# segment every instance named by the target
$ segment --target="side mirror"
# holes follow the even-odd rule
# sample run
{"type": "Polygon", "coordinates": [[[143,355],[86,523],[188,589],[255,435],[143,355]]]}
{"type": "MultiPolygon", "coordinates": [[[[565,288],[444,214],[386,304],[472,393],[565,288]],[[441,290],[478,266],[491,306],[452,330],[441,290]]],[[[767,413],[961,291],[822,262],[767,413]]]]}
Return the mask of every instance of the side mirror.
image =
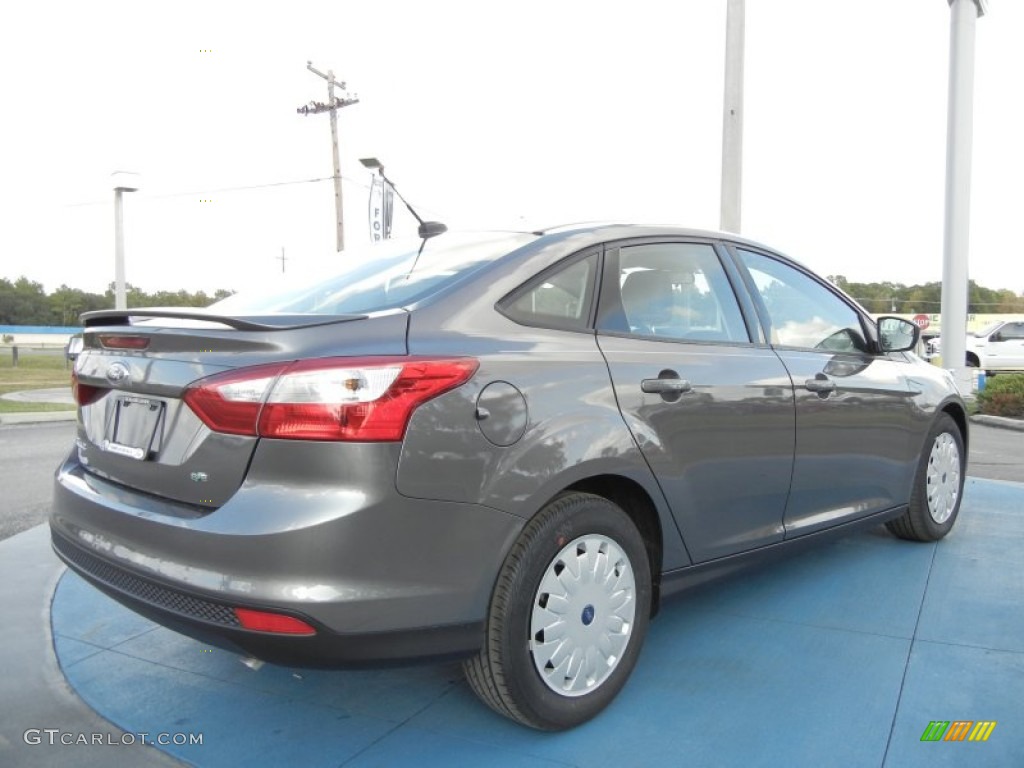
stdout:
{"type": "Polygon", "coordinates": [[[1000,342],[1005,340],[1001,332],[996,332],[989,337],[987,341],[994,342],[1000,342]]]}
{"type": "Polygon", "coordinates": [[[908,351],[916,347],[920,337],[920,328],[913,322],[898,317],[886,316],[878,319],[877,323],[878,327],[879,347],[882,352],[897,352],[908,351]]]}
{"type": "Polygon", "coordinates": [[[83,351],[84,341],[82,334],[74,334],[69,340],[65,348],[65,358],[70,361],[75,361],[80,353],[83,351]]]}

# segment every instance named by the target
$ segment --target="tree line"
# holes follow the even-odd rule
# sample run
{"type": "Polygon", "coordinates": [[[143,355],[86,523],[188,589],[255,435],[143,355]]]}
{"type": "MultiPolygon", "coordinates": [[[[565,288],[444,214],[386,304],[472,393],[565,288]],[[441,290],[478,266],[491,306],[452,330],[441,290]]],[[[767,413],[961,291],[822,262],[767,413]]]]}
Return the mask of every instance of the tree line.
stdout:
{"type": "MultiPolygon", "coordinates": [[[[79,315],[84,312],[112,308],[114,304],[114,283],[109,284],[104,294],[87,292],[64,285],[48,294],[40,283],[21,277],[14,281],[0,277],[0,325],[35,325],[74,326],[79,324],[79,315]]],[[[828,279],[874,314],[897,313],[915,313],[938,314],[941,307],[941,282],[910,286],[891,282],[862,283],[849,281],[844,275],[831,275],[828,279]]],[[[128,307],[153,307],[158,306],[203,307],[232,294],[231,290],[219,289],[210,294],[203,291],[191,292],[183,290],[147,292],[126,283],[128,307]]],[[[1001,314],[1024,313],[1024,296],[1007,289],[989,289],[969,280],[968,314],[1001,314]]]]}
{"type": "MultiPolygon", "coordinates": [[[[88,292],[63,284],[48,295],[41,284],[30,280],[23,276],[13,281],[0,277],[0,325],[76,326],[80,324],[79,315],[88,311],[113,308],[115,303],[113,282],[103,294],[88,292]]],[[[130,284],[126,284],[127,303],[129,307],[203,307],[232,294],[232,290],[218,289],[211,296],[202,290],[194,293],[183,290],[148,293],[130,284]]]]}
{"type": "MultiPolygon", "coordinates": [[[[862,283],[849,281],[844,275],[832,275],[827,278],[835,285],[854,298],[872,314],[885,314],[889,313],[906,314],[910,313],[937,314],[941,311],[942,283],[936,282],[910,286],[893,282],[862,283]]],[[[980,286],[971,279],[968,292],[968,314],[1005,314],[1024,313],[1024,295],[1019,295],[1008,289],[992,289],[980,286]]]]}

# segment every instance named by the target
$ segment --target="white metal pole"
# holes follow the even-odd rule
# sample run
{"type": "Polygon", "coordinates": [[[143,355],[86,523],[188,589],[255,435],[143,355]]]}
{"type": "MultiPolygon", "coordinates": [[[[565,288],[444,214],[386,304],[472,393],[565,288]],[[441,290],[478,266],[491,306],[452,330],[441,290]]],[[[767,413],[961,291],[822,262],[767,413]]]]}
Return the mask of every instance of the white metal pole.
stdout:
{"type": "Polygon", "coordinates": [[[967,316],[971,164],[972,160],[974,52],[976,19],[985,11],[984,0],[948,0],[951,8],[947,132],[943,272],[943,288],[941,297],[943,366],[953,372],[962,392],[969,393],[972,387],[971,376],[965,365],[967,316]]]}
{"type": "Polygon", "coordinates": [[[123,220],[123,188],[119,187],[114,189],[115,235],[115,309],[127,309],[125,275],[123,220]]]}
{"type": "Polygon", "coordinates": [[[743,115],[743,84],[745,17],[745,0],[728,0],[726,28],[725,82],[724,87],[720,227],[723,231],[739,233],[741,225],[743,115]]]}

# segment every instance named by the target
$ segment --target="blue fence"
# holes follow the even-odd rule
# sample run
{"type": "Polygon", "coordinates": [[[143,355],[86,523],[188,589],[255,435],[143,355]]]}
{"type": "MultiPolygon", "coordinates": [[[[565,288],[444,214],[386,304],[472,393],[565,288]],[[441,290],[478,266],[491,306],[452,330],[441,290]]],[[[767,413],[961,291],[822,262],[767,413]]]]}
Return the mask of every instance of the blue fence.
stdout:
{"type": "Polygon", "coordinates": [[[0,325],[0,334],[43,334],[66,335],[78,333],[82,331],[83,327],[71,326],[32,326],[10,325],[0,325]]]}

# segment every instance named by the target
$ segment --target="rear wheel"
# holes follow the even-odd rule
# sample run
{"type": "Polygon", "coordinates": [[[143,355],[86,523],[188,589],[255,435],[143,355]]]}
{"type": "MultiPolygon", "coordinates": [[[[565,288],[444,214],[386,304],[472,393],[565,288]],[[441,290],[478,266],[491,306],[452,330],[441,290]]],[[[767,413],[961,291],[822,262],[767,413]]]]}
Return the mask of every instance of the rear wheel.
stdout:
{"type": "Polygon", "coordinates": [[[958,426],[948,414],[941,414],[932,426],[917,471],[908,511],[902,516],[887,523],[887,528],[898,537],[918,541],[933,541],[943,538],[952,528],[958,515],[965,476],[966,460],[962,435],[958,426]]]}
{"type": "Polygon", "coordinates": [[[651,599],[651,577],[645,545],[634,523],[618,506],[603,498],[585,493],[569,493],[556,498],[527,525],[503,564],[492,596],[483,650],[464,664],[466,676],[475,693],[494,710],[525,725],[544,730],[563,730],[589,720],[607,706],[624,684],[634,666],[647,630],[651,599]]]}

